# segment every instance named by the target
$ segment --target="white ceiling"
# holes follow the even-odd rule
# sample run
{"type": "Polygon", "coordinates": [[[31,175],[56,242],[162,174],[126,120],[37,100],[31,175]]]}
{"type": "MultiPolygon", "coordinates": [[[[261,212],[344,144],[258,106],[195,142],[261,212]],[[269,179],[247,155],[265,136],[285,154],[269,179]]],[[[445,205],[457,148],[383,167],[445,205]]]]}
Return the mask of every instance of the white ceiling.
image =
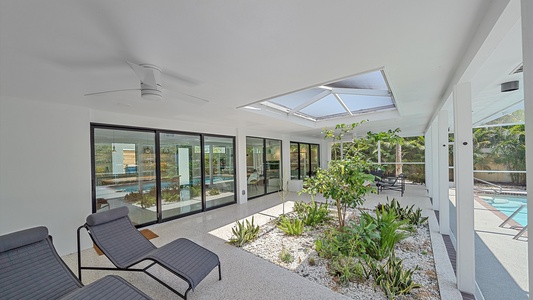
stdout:
{"type": "Polygon", "coordinates": [[[472,80],[474,102],[474,122],[520,100],[520,91],[502,95],[498,86],[521,61],[519,14],[516,10],[516,0],[506,1],[461,0],[433,1],[406,0],[370,1],[141,1],[71,0],[39,1],[1,0],[0,5],[0,98],[19,98],[83,106],[93,109],[217,125],[222,124],[279,132],[292,132],[304,136],[318,135],[321,128],[313,128],[240,110],[240,106],[373,70],[383,68],[395,97],[400,116],[364,116],[371,120],[361,130],[383,130],[400,127],[404,135],[422,134],[438,108],[444,105],[451,87],[459,80],[472,80]],[[139,88],[139,81],[125,61],[159,66],[163,72],[163,102],[142,101],[138,91],[128,91],[88,97],[83,94],[110,90],[139,88]],[[204,104],[184,94],[210,100],[204,104]]]}

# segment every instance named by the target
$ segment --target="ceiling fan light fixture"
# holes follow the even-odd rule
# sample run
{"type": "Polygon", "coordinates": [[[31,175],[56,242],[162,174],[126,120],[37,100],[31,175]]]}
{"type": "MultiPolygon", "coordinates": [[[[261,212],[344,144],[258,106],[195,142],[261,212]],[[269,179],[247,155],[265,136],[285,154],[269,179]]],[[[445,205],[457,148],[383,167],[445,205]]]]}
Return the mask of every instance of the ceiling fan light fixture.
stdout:
{"type": "Polygon", "coordinates": [[[143,84],[141,84],[141,95],[142,99],[152,101],[161,101],[162,99],[162,90],[161,90],[159,85],[158,84],[158,89],[154,89],[148,88],[143,87],[143,84]]]}

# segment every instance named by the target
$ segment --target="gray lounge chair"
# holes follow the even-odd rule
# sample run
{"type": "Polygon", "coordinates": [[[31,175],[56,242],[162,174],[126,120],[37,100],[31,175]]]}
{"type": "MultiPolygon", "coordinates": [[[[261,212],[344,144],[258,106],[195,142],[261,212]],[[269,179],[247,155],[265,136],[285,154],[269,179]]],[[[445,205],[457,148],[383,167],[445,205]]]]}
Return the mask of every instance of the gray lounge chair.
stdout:
{"type": "Polygon", "coordinates": [[[87,217],[86,223],[78,228],[78,272],[81,281],[81,269],[88,269],[134,271],[139,271],[145,273],[181,297],[187,299],[188,292],[196,287],[214,268],[218,266],[219,280],[221,280],[220,262],[217,255],[201,246],[185,238],[175,240],[159,248],[155,246],[137,230],[131,222],[128,216],[128,207],[119,207],[110,210],[92,214],[87,217]],[[93,241],[99,248],[117,268],[85,267],[81,265],[80,235],[81,228],[86,229],[93,241]],[[156,264],[166,269],[186,281],[190,285],[183,295],[152,274],[147,270],[156,264]],[[153,262],[143,269],[132,267],[145,260],[153,262]]]}
{"type": "Polygon", "coordinates": [[[386,179],[381,178],[376,184],[378,191],[378,195],[380,191],[387,190],[391,190],[400,191],[402,197],[403,197],[405,190],[405,178],[406,176],[402,173],[396,177],[388,178],[384,178],[386,179]]]}
{"type": "Polygon", "coordinates": [[[107,276],[89,285],[85,286],[79,281],[58,255],[52,243],[47,227],[36,227],[0,236],[0,299],[137,299],[152,299],[118,276],[107,276]]]}

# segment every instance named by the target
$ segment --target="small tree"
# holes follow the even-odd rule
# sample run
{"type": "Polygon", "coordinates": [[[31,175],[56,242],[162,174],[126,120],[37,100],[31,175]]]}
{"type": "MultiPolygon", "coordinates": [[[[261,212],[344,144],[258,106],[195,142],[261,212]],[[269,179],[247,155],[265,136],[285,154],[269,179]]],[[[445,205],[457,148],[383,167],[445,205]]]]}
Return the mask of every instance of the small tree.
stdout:
{"type": "MultiPolygon", "coordinates": [[[[334,200],[337,210],[339,229],[344,228],[346,216],[346,211],[348,207],[354,208],[364,203],[364,196],[375,189],[372,184],[374,181],[374,176],[369,172],[374,166],[363,157],[362,153],[380,140],[385,140],[397,142],[402,139],[397,135],[399,129],[392,131],[377,133],[368,132],[366,136],[358,139],[354,139],[344,157],[339,160],[332,160],[329,164],[328,169],[318,169],[314,177],[306,179],[306,187],[299,193],[306,193],[314,196],[319,193],[323,194],[326,199],[330,198],[334,200]]],[[[333,139],[333,141],[339,141],[348,133],[353,130],[363,122],[349,125],[342,124],[338,125],[332,130],[324,130],[325,139],[333,139]]]]}

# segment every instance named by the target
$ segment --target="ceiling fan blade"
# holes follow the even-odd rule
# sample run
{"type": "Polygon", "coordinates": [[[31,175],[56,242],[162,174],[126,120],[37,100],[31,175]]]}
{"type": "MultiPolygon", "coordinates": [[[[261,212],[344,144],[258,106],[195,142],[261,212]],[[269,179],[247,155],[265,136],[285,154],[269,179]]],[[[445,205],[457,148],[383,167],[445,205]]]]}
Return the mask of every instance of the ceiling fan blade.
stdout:
{"type": "Polygon", "coordinates": [[[210,101],[206,99],[202,98],[189,94],[174,90],[165,89],[164,92],[166,95],[170,95],[175,94],[176,97],[186,102],[197,104],[202,104],[209,103],[210,101]],[[185,97],[182,96],[187,96],[185,97]]]}
{"type": "Polygon", "coordinates": [[[96,92],[92,93],[84,94],[84,96],[90,96],[103,94],[110,93],[120,92],[129,91],[137,91],[141,89],[122,89],[120,90],[112,90],[108,91],[96,92]]]}
{"type": "Polygon", "coordinates": [[[149,65],[140,65],[127,61],[126,61],[136,74],[140,80],[142,84],[146,85],[153,89],[158,89],[158,82],[160,82],[160,73],[159,69],[155,66],[149,65]]]}
{"type": "MultiPolygon", "coordinates": [[[[196,86],[200,84],[200,81],[191,77],[181,74],[167,70],[164,70],[163,74],[165,78],[182,82],[183,83],[190,86],[196,86]]],[[[165,86],[167,83],[167,81],[165,81],[165,86]]]]}

